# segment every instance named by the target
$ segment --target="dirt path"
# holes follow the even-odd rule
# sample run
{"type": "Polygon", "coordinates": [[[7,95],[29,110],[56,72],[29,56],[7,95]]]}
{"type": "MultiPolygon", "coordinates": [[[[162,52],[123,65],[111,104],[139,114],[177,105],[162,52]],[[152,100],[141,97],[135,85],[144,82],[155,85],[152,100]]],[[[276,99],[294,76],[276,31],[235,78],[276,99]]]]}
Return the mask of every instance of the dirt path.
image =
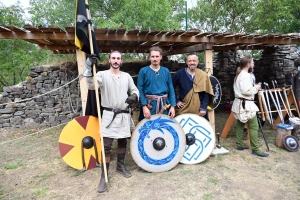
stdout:
{"type": "MultiPolygon", "coordinates": [[[[97,199],[198,199],[208,200],[217,199],[273,199],[277,200],[290,199],[299,199],[300,193],[300,152],[292,153],[274,146],[275,132],[266,124],[264,128],[268,136],[271,157],[263,158],[252,155],[250,150],[239,151],[235,150],[235,127],[233,127],[227,138],[221,140],[221,145],[231,152],[227,154],[214,156],[197,165],[187,165],[179,164],[169,172],[157,173],[145,172],[136,165],[129,154],[126,161],[127,167],[134,175],[128,179],[115,172],[116,162],[114,157],[109,172],[109,191],[99,195],[96,189],[100,176],[100,168],[89,170],[81,174],[64,163],[58,151],[58,139],[63,126],[38,134],[8,143],[0,145],[0,199],[86,199],[90,200],[97,199]]],[[[37,130],[0,131],[0,143],[18,137],[32,133],[37,130]]],[[[221,133],[228,115],[223,113],[216,113],[216,131],[221,133]]],[[[264,143],[260,134],[261,149],[266,150],[264,143]]]]}

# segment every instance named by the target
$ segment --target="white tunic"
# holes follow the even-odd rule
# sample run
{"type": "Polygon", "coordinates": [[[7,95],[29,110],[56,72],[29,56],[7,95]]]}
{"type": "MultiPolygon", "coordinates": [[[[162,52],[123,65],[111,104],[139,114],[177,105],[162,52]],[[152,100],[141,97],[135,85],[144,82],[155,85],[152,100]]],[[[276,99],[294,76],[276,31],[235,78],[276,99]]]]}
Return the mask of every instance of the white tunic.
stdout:
{"type": "MultiPolygon", "coordinates": [[[[134,92],[139,98],[139,93],[137,88],[134,83],[132,78],[129,74],[125,72],[121,72],[119,77],[114,76],[107,70],[105,71],[99,71],[96,76],[98,83],[98,87],[100,87],[101,95],[101,106],[108,108],[118,108],[122,110],[127,109],[128,105],[125,101],[130,94],[131,96],[134,92]]],[[[121,113],[117,114],[115,118],[109,126],[108,126],[112,119],[114,113],[111,111],[103,110],[103,114],[101,124],[101,130],[103,137],[116,138],[126,138],[131,136],[130,129],[131,117],[129,113],[121,113]]],[[[93,77],[86,77],[86,81],[88,89],[95,90],[93,77]]]]}
{"type": "Polygon", "coordinates": [[[256,87],[253,86],[253,81],[251,76],[248,72],[241,71],[241,72],[238,76],[234,84],[235,99],[234,100],[232,107],[232,111],[234,114],[235,118],[239,120],[244,123],[245,123],[250,119],[251,119],[255,116],[257,111],[259,111],[258,107],[256,105],[253,100],[255,95],[258,91],[256,87]],[[245,109],[243,109],[242,104],[242,100],[241,100],[237,98],[241,98],[251,100],[249,101],[245,100],[245,109]]]}

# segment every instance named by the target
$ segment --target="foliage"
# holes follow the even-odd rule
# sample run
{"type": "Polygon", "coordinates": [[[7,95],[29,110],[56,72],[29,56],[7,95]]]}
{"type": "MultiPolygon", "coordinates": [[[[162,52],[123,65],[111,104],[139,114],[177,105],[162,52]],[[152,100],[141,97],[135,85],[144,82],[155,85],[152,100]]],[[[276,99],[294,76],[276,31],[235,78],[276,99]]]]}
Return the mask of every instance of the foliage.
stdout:
{"type": "Polygon", "coordinates": [[[294,32],[298,34],[300,25],[300,5],[298,0],[261,0],[256,3],[256,8],[255,15],[253,15],[253,21],[257,26],[257,30],[262,33],[292,33],[294,32]]]}
{"type": "MultiPolygon", "coordinates": [[[[197,6],[189,9],[188,14],[189,29],[196,28],[202,31],[223,32],[227,31],[251,33],[286,33],[299,32],[300,22],[300,4],[298,0],[197,0],[197,6]]],[[[173,30],[184,29],[185,25],[184,21],[185,17],[185,0],[90,0],[89,2],[93,23],[96,27],[107,28],[118,28],[123,27],[127,29],[152,30],[173,30]]],[[[1,14],[0,25],[13,25],[21,28],[25,23],[29,23],[35,26],[57,26],[63,29],[68,25],[75,25],[75,0],[70,1],[58,0],[30,0],[29,8],[27,10],[22,7],[19,0],[15,5],[6,7],[0,2],[0,10],[1,14]]],[[[3,86],[12,85],[24,80],[28,72],[32,66],[42,63],[60,63],[67,59],[75,60],[75,55],[53,55],[51,51],[39,50],[34,45],[22,40],[5,40],[0,40],[0,92],[3,86]]],[[[147,60],[146,56],[142,54],[124,54],[124,60],[147,60]]],[[[252,55],[258,58],[261,51],[253,51],[252,55]]],[[[200,62],[203,62],[203,55],[199,54],[200,62]]],[[[101,56],[101,61],[105,62],[105,56],[101,56]]]]}
{"type": "Polygon", "coordinates": [[[30,20],[31,24],[35,26],[39,26],[41,25],[46,27],[51,26],[57,26],[63,29],[67,25],[74,25],[75,13],[75,1],[55,0],[30,0],[29,14],[31,14],[31,16],[30,20]]]}
{"type": "Polygon", "coordinates": [[[250,0],[246,1],[242,0],[198,0],[196,8],[189,9],[191,21],[189,28],[196,28],[204,31],[221,32],[227,31],[253,33],[284,33],[299,32],[300,20],[300,5],[298,0],[250,0]]]}
{"type": "Polygon", "coordinates": [[[123,27],[127,29],[140,29],[163,30],[167,30],[180,29],[180,24],[184,16],[182,8],[184,4],[184,0],[150,0],[152,1],[144,0],[101,0],[99,1],[91,1],[90,5],[95,9],[91,11],[92,13],[93,19],[98,27],[109,28],[116,28],[123,27]]]}

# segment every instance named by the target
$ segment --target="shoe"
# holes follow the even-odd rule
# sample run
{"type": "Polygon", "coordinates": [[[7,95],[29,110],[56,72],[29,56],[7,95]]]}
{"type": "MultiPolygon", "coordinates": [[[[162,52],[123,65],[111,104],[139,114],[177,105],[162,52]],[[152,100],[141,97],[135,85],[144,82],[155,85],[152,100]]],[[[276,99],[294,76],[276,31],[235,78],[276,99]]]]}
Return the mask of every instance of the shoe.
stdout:
{"type": "Polygon", "coordinates": [[[241,151],[247,149],[248,149],[250,148],[246,146],[244,147],[237,147],[237,150],[241,151]]]}
{"type": "Polygon", "coordinates": [[[126,168],[124,164],[125,153],[123,154],[118,154],[117,160],[117,164],[116,171],[123,175],[124,177],[128,178],[132,176],[131,174],[126,168]]]}
{"type": "Polygon", "coordinates": [[[258,156],[263,157],[267,157],[270,155],[264,152],[260,153],[253,151],[252,150],[252,154],[258,156]]]}
{"type": "MultiPolygon", "coordinates": [[[[105,176],[103,166],[102,169],[101,178],[97,189],[99,193],[103,193],[103,192],[107,191],[107,185],[105,180],[105,176]]],[[[108,173],[109,167],[109,163],[106,163],[106,169],[108,173]]]]}

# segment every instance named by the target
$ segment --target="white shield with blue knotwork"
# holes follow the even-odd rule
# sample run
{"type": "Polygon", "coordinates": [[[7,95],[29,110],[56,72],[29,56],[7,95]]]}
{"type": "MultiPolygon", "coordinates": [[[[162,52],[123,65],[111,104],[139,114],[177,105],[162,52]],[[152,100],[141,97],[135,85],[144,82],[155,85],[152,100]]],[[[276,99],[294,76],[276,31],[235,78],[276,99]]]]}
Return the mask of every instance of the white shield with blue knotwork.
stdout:
{"type": "Polygon", "coordinates": [[[131,154],[136,164],[145,170],[151,172],[158,172],[167,171],[171,169],[177,165],[181,159],[184,153],[186,141],[185,140],[185,134],[179,123],[166,115],[152,115],[150,120],[145,119],[138,123],[132,134],[130,145],[131,150],[131,154]]]}
{"type": "Polygon", "coordinates": [[[202,162],[208,158],[213,150],[215,146],[215,134],[212,127],[208,121],[204,118],[195,114],[183,114],[176,117],[175,116],[175,120],[179,122],[183,129],[185,133],[185,134],[189,134],[193,136],[194,140],[192,144],[188,145],[186,145],[186,149],[183,157],[180,162],[186,164],[194,164],[202,162]]]}

